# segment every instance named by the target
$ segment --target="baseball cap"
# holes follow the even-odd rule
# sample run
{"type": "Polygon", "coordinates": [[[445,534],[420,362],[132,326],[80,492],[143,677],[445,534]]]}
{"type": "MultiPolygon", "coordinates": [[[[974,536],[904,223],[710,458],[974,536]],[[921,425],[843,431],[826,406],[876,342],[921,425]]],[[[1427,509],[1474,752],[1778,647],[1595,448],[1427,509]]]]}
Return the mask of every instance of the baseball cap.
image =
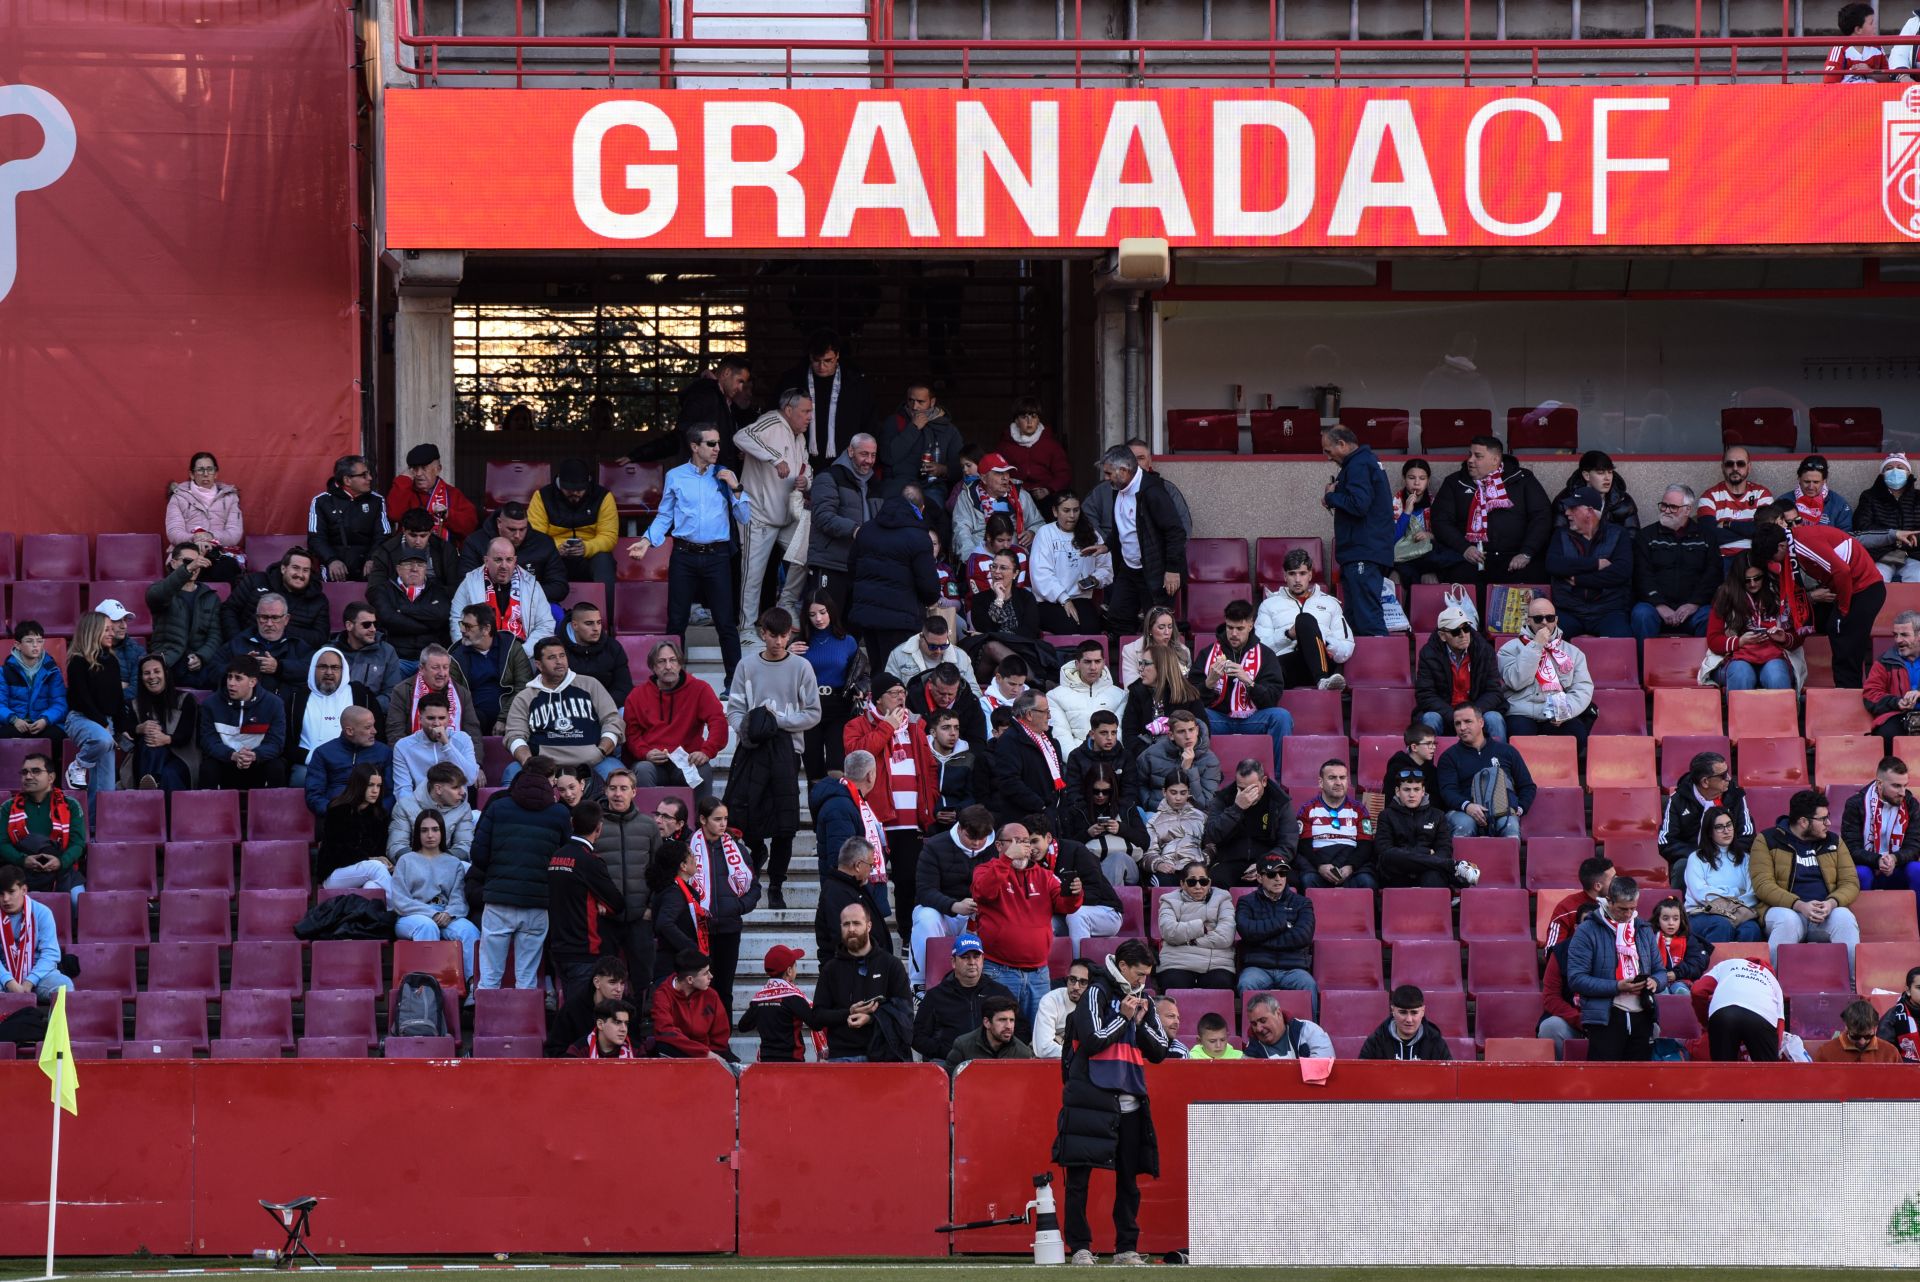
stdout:
{"type": "Polygon", "coordinates": [[[395,557],[395,566],[411,562],[418,562],[431,565],[430,557],[423,551],[416,549],[403,549],[395,557]]]}
{"type": "Polygon", "coordinates": [[[556,484],[563,488],[587,488],[592,482],[592,476],[587,463],[578,457],[562,460],[555,470],[554,477],[556,484]]]}
{"type": "Polygon", "coordinates": [[[1574,488],[1567,500],[1568,509],[1584,507],[1599,510],[1603,509],[1603,501],[1596,490],[1588,486],[1574,488]]]}
{"type": "Polygon", "coordinates": [[[407,454],[405,459],[407,468],[423,467],[441,461],[441,455],[436,445],[429,443],[422,443],[412,448],[407,454]]]}
{"type": "Polygon", "coordinates": [[[972,932],[966,932],[956,937],[953,949],[953,956],[959,956],[969,953],[984,953],[983,943],[978,935],[972,932]]]}
{"type": "Polygon", "coordinates": [[[1448,607],[1439,614],[1437,622],[1438,627],[1444,631],[1451,631],[1463,626],[1469,626],[1471,621],[1465,612],[1457,607],[1448,607]]]}
{"type": "Polygon", "coordinates": [[[130,617],[134,613],[116,599],[109,598],[96,604],[92,609],[113,621],[120,621],[130,617]]]}
{"type": "Polygon", "coordinates": [[[770,976],[777,976],[783,974],[804,957],[804,952],[785,945],[775,945],[766,952],[764,962],[765,972],[770,976]]]}
{"type": "Polygon", "coordinates": [[[979,472],[1013,472],[1018,470],[1000,454],[996,452],[987,454],[981,458],[978,466],[979,472]]]}
{"type": "Polygon", "coordinates": [[[1277,853],[1271,853],[1262,857],[1258,864],[1258,871],[1263,874],[1292,876],[1292,869],[1290,863],[1284,856],[1277,853]]]}

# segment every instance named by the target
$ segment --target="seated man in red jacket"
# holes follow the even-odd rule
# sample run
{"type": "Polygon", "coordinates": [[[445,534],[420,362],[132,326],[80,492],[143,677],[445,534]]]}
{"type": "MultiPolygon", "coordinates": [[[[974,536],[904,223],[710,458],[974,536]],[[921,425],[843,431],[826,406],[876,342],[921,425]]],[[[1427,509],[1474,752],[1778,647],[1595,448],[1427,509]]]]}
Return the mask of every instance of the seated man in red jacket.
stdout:
{"type": "Polygon", "coordinates": [[[684,750],[690,763],[698,769],[697,801],[711,796],[712,769],[709,763],[725,749],[731,731],[718,697],[707,683],[685,671],[684,658],[678,643],[666,639],[653,646],[647,659],[652,679],[636,685],[623,706],[627,745],[637,788],[681,786],[685,778],[669,757],[675,749],[684,750]]]}
{"type": "Polygon", "coordinates": [[[1605,902],[1616,871],[1613,862],[1605,855],[1593,855],[1582,862],[1578,870],[1582,889],[1560,899],[1550,920],[1544,942],[1546,954],[1542,985],[1544,1015],[1537,1029],[1537,1036],[1554,1040],[1557,1056],[1562,1052],[1567,1039],[1584,1037],[1579,1014],[1579,997],[1565,981],[1565,961],[1572,935],[1581,920],[1605,902]]]}
{"type": "Polygon", "coordinates": [[[677,954],[673,978],[655,988],[651,1008],[655,1056],[671,1058],[714,1058],[732,1065],[738,1062],[729,1045],[731,1027],[726,1003],[712,990],[713,974],[709,957],[703,953],[689,949],[677,954]]]}
{"type": "Polygon", "coordinates": [[[594,1026],[592,1031],[568,1047],[568,1057],[591,1059],[635,1059],[630,1040],[631,1022],[636,1010],[629,1002],[616,999],[599,1001],[593,1009],[594,1026]]]}
{"type": "Polygon", "coordinates": [[[1019,1032],[1028,1036],[1040,1002],[1051,986],[1049,963],[1055,913],[1064,916],[1080,909],[1083,902],[1079,879],[1073,876],[1065,886],[1045,865],[1044,857],[1049,838],[1034,839],[1022,823],[1001,825],[995,856],[977,863],[970,888],[977,906],[976,929],[985,950],[985,974],[1005,986],[1019,1002],[1019,1032]]]}

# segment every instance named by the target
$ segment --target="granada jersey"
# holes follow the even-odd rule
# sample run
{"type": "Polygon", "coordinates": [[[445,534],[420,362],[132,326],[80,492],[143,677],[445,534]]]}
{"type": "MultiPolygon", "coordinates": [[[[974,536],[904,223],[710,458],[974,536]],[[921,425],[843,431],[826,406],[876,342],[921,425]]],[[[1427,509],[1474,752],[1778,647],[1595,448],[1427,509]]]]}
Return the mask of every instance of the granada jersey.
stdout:
{"type": "Polygon", "coordinates": [[[1790,540],[1796,568],[1818,583],[1835,591],[1835,607],[1844,616],[1855,593],[1883,582],[1871,554],[1850,533],[1827,526],[1801,524],[1791,531],[1790,540]]]}
{"type": "Polygon", "coordinates": [[[1749,959],[1731,959],[1714,966],[1707,975],[1717,983],[1710,1000],[1709,1016],[1729,1007],[1738,1007],[1753,1012],[1778,1027],[1784,1018],[1784,1001],[1780,985],[1770,968],[1763,963],[1749,959]]]}
{"type": "MultiPolygon", "coordinates": [[[[1717,524],[1732,522],[1750,522],[1759,508],[1772,500],[1773,496],[1766,488],[1753,483],[1740,495],[1734,495],[1725,484],[1703,493],[1699,501],[1698,514],[1717,524]]],[[[1721,545],[1722,556],[1728,557],[1751,548],[1751,539],[1740,539],[1721,545]]]]}
{"type": "Polygon", "coordinates": [[[1870,73],[1885,73],[1889,68],[1888,57],[1882,48],[1875,46],[1849,46],[1831,47],[1824,69],[1823,78],[1824,83],[1873,83],[1885,78],[1884,74],[1876,75],[1870,73]]]}

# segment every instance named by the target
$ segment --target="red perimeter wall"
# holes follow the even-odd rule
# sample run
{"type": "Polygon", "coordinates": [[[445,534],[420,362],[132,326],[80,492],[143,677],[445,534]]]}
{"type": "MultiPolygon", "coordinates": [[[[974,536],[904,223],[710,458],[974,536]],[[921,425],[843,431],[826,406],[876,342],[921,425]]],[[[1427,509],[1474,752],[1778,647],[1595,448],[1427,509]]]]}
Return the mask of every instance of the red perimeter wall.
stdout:
{"type": "MultiPolygon", "coordinates": [[[[312,1218],[319,1253],[729,1253],[757,1256],[946,1256],[950,1251],[1025,1253],[1032,1234],[1023,1227],[944,1236],[937,1224],[1018,1213],[1048,1162],[1058,1104],[1058,1065],[1050,1061],[970,1066],[952,1085],[937,1065],[752,1067],[739,1082],[714,1062],[463,1061],[91,1062],[81,1065],[80,1115],[64,1122],[59,1251],[64,1254],[238,1255],[279,1240],[256,1201],[312,1194],[324,1199],[312,1218]]],[[[1142,1249],[1158,1252],[1186,1245],[1186,1104],[1202,1100],[1909,1099],[1920,1097],[1920,1073],[1908,1066],[1581,1066],[1340,1063],[1326,1087],[1305,1086],[1291,1063],[1157,1065],[1148,1075],[1163,1177],[1143,1184],[1142,1249]]],[[[34,1065],[0,1063],[0,1097],[10,1102],[9,1162],[0,1165],[0,1256],[37,1255],[44,1247],[49,1110],[47,1084],[34,1065]]],[[[1110,1250],[1110,1178],[1097,1174],[1089,1206],[1098,1250],[1110,1250]]]]}

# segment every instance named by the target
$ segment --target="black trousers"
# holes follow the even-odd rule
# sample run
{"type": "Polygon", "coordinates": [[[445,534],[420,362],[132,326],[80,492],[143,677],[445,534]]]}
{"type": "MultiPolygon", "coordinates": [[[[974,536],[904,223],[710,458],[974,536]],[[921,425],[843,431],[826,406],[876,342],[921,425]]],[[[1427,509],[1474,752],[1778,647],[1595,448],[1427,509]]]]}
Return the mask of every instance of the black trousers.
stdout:
{"type": "Polygon", "coordinates": [[[1833,676],[1835,688],[1860,689],[1863,685],[1866,665],[1871,655],[1873,631],[1878,616],[1886,600],[1885,584],[1876,583],[1855,593],[1849,611],[1841,620],[1832,642],[1833,676]]]}
{"type": "Polygon", "coordinates": [[[1146,609],[1155,605],[1173,605],[1172,598],[1165,593],[1161,581],[1149,583],[1143,571],[1129,568],[1116,555],[1113,583],[1106,593],[1106,630],[1110,635],[1125,636],[1138,634],[1146,609]]]}
{"type": "Polygon", "coordinates": [[[917,865],[925,837],[916,829],[889,828],[884,831],[887,844],[887,876],[893,888],[892,903],[897,926],[896,933],[904,951],[910,943],[912,928],[912,916],[917,890],[917,865]]]}
{"type": "Polygon", "coordinates": [[[626,921],[621,928],[622,951],[628,966],[630,990],[637,994],[651,994],[657,945],[650,916],[641,915],[626,921]]]}
{"type": "Polygon", "coordinates": [[[852,582],[850,574],[846,570],[826,569],[809,566],[807,570],[810,590],[825,591],[833,601],[835,616],[844,620],[850,596],[852,582]]]}
{"type": "Polygon", "coordinates": [[[1294,625],[1294,650],[1279,656],[1283,683],[1288,688],[1314,688],[1334,670],[1316,618],[1302,610],[1296,617],[1294,625]]]}
{"type": "Polygon", "coordinates": [[[1616,1006],[1610,1006],[1608,1023],[1604,1026],[1588,1026],[1588,1061],[1646,1062],[1651,1060],[1651,1039],[1655,1018],[1649,1001],[1649,1008],[1638,1012],[1628,1012],[1616,1006]]]}
{"type": "Polygon", "coordinates": [[[1779,1028],[1758,1014],[1745,1008],[1729,1006],[1711,1015],[1708,1021],[1707,1030],[1711,1059],[1715,1062],[1738,1062],[1743,1047],[1754,1063],[1776,1063],[1780,1057],[1779,1028]]]}
{"type": "Polygon", "coordinates": [[[1236,986],[1237,976],[1235,971],[1226,969],[1211,970],[1204,973],[1184,970],[1172,970],[1164,969],[1157,972],[1161,988],[1166,991],[1191,989],[1233,990],[1236,986]]]}
{"type": "Polygon", "coordinates": [[[821,721],[804,733],[803,769],[810,785],[817,783],[831,771],[841,769],[845,756],[843,730],[852,713],[853,707],[849,698],[839,691],[829,694],[823,690],[821,696],[821,721]]]}
{"type": "Polygon", "coordinates": [[[713,931],[709,935],[709,956],[713,973],[712,990],[717,993],[728,1010],[731,1022],[734,984],[738,969],[742,938],[742,933],[713,931]]]}
{"type": "MultiPolygon", "coordinates": [[[[257,757],[250,768],[241,769],[228,762],[212,762],[213,786],[224,789],[245,791],[254,788],[281,788],[287,786],[289,775],[288,763],[284,758],[262,759],[257,757]]],[[[203,766],[203,785],[205,787],[207,766],[203,766]]]]}
{"type": "Polygon", "coordinates": [[[739,628],[735,625],[738,605],[728,551],[723,547],[702,552],[676,544],[671,555],[668,576],[669,593],[668,633],[684,638],[692,606],[697,603],[705,606],[714,618],[726,676],[730,682],[740,658],[739,628]]]}
{"type": "MultiPolygon", "coordinates": [[[[1137,1218],[1141,1197],[1138,1187],[1145,1113],[1139,1110],[1120,1115],[1115,1167],[1115,1191],[1113,1207],[1116,1253],[1135,1251],[1138,1243],[1139,1233],[1137,1218]]],[[[1061,1220],[1067,1254],[1092,1247],[1092,1233],[1087,1218],[1086,1206],[1092,1166],[1068,1166],[1061,1220]]]]}
{"type": "Polygon", "coordinates": [[[1505,718],[1509,737],[1531,735],[1572,737],[1576,739],[1583,755],[1593,722],[1582,716],[1557,724],[1549,719],[1537,719],[1508,712],[1505,718]]]}
{"type": "Polygon", "coordinates": [[[1069,615],[1064,604],[1045,601],[1040,601],[1037,608],[1038,620],[1043,634],[1072,635],[1103,632],[1107,623],[1088,599],[1081,599],[1072,603],[1080,616],[1078,620],[1069,615]]]}

